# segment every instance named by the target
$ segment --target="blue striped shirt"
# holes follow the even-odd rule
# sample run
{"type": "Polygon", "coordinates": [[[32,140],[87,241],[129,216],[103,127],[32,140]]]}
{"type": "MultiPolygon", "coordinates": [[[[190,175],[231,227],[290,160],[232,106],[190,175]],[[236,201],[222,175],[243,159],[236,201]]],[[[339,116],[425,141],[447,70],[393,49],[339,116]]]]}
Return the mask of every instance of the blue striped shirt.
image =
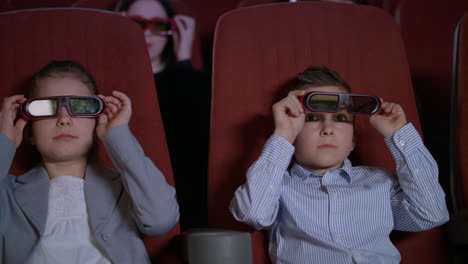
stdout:
{"type": "Polygon", "coordinates": [[[246,183],[238,188],[231,203],[230,211],[237,220],[248,224],[257,229],[268,229],[270,238],[269,251],[273,263],[400,263],[401,256],[390,240],[389,235],[392,230],[413,231],[423,231],[447,222],[449,217],[445,201],[445,195],[438,182],[438,167],[413,125],[408,124],[391,136],[384,139],[396,162],[397,180],[388,169],[362,166],[352,167],[350,160],[345,160],[342,167],[328,172],[322,175],[309,171],[297,164],[293,165],[289,173],[287,169],[294,152],[294,147],[281,137],[273,136],[267,141],[260,157],[248,170],[246,183]]]}

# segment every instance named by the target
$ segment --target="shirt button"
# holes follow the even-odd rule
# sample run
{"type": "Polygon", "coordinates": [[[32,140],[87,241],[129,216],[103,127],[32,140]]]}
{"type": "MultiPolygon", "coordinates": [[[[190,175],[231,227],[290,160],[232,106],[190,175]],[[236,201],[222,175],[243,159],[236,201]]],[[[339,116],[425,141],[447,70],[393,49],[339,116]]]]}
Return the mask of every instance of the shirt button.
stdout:
{"type": "Polygon", "coordinates": [[[331,183],[330,182],[330,179],[326,178],[328,179],[324,179],[324,183],[327,184],[331,183]]]}
{"type": "Polygon", "coordinates": [[[285,158],[289,157],[288,156],[288,153],[284,152],[282,152],[281,155],[285,158]]]}
{"type": "Polygon", "coordinates": [[[357,254],[356,257],[359,261],[360,260],[364,257],[360,254],[357,254]]]}
{"type": "Polygon", "coordinates": [[[269,185],[269,187],[272,191],[274,188],[274,186],[273,185],[269,185]]]}
{"type": "Polygon", "coordinates": [[[333,200],[337,200],[338,199],[337,195],[333,194],[332,197],[333,200]]]}
{"type": "Polygon", "coordinates": [[[416,168],[414,170],[413,168],[413,172],[416,176],[417,175],[420,173],[420,170],[416,168]]]}
{"type": "Polygon", "coordinates": [[[335,239],[337,241],[341,241],[342,240],[340,236],[336,236],[335,239]]]}
{"type": "Polygon", "coordinates": [[[399,143],[399,145],[403,147],[404,145],[405,147],[405,141],[404,140],[400,140],[399,143]]]}

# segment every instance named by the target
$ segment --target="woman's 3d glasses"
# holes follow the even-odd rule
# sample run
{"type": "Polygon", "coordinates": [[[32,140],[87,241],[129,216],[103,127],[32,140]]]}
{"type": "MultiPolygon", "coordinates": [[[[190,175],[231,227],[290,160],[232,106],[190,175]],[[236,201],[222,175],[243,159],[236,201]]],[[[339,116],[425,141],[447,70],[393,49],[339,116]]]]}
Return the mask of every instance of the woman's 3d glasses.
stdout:
{"type": "Polygon", "coordinates": [[[299,98],[305,108],[306,109],[315,112],[335,113],[342,109],[342,105],[345,103],[347,111],[351,114],[373,114],[377,113],[380,109],[381,105],[381,101],[379,97],[373,95],[359,94],[340,93],[318,92],[311,92],[299,98]]]}
{"type": "Polygon", "coordinates": [[[175,33],[177,29],[177,27],[174,19],[168,18],[155,18],[150,20],[139,17],[130,17],[130,20],[131,19],[137,23],[143,30],[149,29],[154,33],[160,35],[170,35],[175,33]]]}
{"type": "Polygon", "coordinates": [[[57,117],[60,110],[64,105],[67,109],[71,117],[97,117],[105,110],[105,104],[103,100],[96,96],[54,96],[52,97],[41,97],[31,98],[24,102],[21,108],[21,111],[24,117],[28,119],[45,119],[57,117]]]}

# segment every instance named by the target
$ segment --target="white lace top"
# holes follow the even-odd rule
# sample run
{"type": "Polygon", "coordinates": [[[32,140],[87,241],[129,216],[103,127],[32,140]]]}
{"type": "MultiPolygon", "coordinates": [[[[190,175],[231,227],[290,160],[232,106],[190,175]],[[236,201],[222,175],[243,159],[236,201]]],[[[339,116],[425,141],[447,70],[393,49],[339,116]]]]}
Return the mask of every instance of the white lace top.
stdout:
{"type": "Polygon", "coordinates": [[[61,176],[50,180],[48,211],[47,221],[44,234],[34,250],[29,260],[28,264],[64,264],[62,263],[110,264],[109,260],[98,247],[91,232],[89,224],[84,193],[84,180],[73,176],[61,176]]]}

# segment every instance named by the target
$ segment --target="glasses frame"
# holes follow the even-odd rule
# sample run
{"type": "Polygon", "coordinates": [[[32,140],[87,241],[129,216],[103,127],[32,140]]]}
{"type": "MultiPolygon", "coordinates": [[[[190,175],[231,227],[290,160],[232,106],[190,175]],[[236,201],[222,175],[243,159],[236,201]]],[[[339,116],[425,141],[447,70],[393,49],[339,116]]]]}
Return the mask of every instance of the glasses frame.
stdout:
{"type": "Polygon", "coordinates": [[[177,26],[175,20],[172,18],[159,18],[147,19],[140,17],[128,17],[132,20],[136,22],[141,22],[145,23],[145,28],[144,26],[143,30],[149,29],[159,35],[167,36],[168,35],[172,35],[176,33],[177,31],[177,26]],[[155,23],[157,23],[158,22],[167,22],[171,24],[171,28],[167,31],[159,31],[155,30],[155,23]]]}
{"type": "Polygon", "coordinates": [[[67,95],[63,96],[57,96],[37,97],[33,97],[26,100],[21,106],[21,113],[23,117],[29,120],[35,120],[50,119],[57,118],[62,107],[65,106],[68,112],[71,117],[80,118],[94,118],[98,117],[103,114],[106,108],[106,104],[100,97],[93,95],[67,95]],[[99,110],[94,114],[80,114],[76,115],[71,113],[70,99],[75,99],[86,98],[91,98],[96,99],[99,103],[99,110]],[[48,99],[57,99],[57,112],[53,115],[41,116],[39,117],[31,115],[27,109],[30,104],[35,101],[42,100],[46,100],[48,99]]]}
{"type": "Polygon", "coordinates": [[[298,98],[302,104],[305,110],[308,110],[312,112],[335,113],[341,110],[341,106],[345,103],[347,112],[354,115],[372,115],[377,113],[380,111],[382,104],[382,100],[380,97],[370,94],[347,93],[325,92],[321,92],[313,91],[309,92],[302,96],[299,96],[298,98]],[[309,98],[313,95],[338,95],[338,100],[337,109],[333,111],[318,111],[311,108],[308,104],[309,98]],[[377,106],[371,113],[357,112],[351,112],[350,109],[349,98],[352,96],[367,97],[371,97],[377,101],[377,106]]]}

